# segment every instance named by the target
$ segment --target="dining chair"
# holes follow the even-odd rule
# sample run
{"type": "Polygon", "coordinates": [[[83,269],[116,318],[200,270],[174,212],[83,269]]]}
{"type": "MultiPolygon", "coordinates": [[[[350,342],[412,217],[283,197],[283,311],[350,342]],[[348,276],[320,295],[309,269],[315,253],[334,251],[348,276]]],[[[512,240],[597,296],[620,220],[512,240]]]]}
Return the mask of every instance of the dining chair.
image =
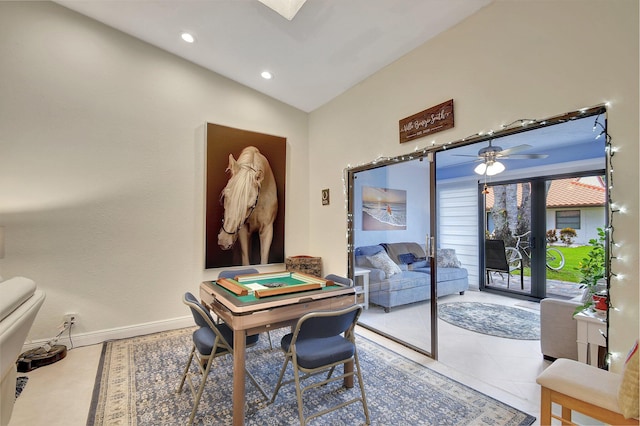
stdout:
{"type": "MultiPolygon", "coordinates": [[[[245,269],[228,270],[224,270],[219,273],[218,278],[227,278],[234,279],[236,276],[253,274],[257,274],[260,272],[254,268],[243,268],[245,269]]],[[[273,349],[272,339],[269,331],[267,331],[267,335],[269,340],[270,349],[273,349]]]]}
{"type": "Polygon", "coordinates": [[[270,402],[274,402],[281,387],[286,384],[295,383],[299,418],[301,425],[306,425],[309,420],[357,402],[362,402],[367,425],[371,423],[366,399],[363,379],[356,346],[354,329],[363,307],[357,304],[352,306],[337,310],[310,312],[301,317],[297,323],[293,332],[284,336],[281,341],[281,347],[285,354],[285,358],[276,387],[270,402]],[[316,412],[305,418],[303,406],[303,395],[305,391],[342,379],[357,376],[360,396],[316,412]],[[328,375],[324,380],[315,382],[303,388],[301,382],[310,377],[328,370],[328,375]],[[354,362],[354,369],[345,368],[342,375],[331,377],[335,367],[348,362],[354,362]],[[285,372],[290,361],[293,365],[294,379],[283,382],[285,372]]]}
{"type": "MultiPolygon", "coordinates": [[[[224,323],[216,324],[208,311],[191,293],[187,292],[183,297],[183,303],[190,308],[195,322],[199,328],[192,334],[193,343],[189,358],[181,378],[177,393],[181,392],[186,380],[194,399],[193,407],[188,422],[188,426],[193,423],[201,397],[203,393],[206,381],[215,358],[226,355],[233,354],[233,330],[224,323]],[[201,375],[200,383],[197,387],[192,378],[196,375],[201,375]],[[191,373],[191,366],[194,360],[198,373],[191,373]]],[[[266,399],[269,398],[250,372],[246,370],[247,375],[251,381],[258,389],[266,399]]],[[[246,337],[246,346],[252,346],[258,342],[259,334],[246,337]]]]}

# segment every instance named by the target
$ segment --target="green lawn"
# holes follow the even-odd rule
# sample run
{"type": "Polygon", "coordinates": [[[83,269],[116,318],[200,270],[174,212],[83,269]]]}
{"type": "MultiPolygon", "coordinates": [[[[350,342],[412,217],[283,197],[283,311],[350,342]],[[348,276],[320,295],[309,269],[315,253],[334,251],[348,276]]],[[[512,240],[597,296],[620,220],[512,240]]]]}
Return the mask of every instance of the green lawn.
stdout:
{"type": "MultiPolygon", "coordinates": [[[[565,258],[565,265],[560,271],[554,271],[547,268],[546,270],[547,274],[547,279],[559,280],[563,281],[580,283],[580,274],[577,269],[580,261],[587,256],[587,253],[593,248],[589,246],[569,247],[561,246],[553,246],[561,251],[565,258]]],[[[530,267],[525,267],[524,273],[526,276],[530,276],[530,267]]]]}

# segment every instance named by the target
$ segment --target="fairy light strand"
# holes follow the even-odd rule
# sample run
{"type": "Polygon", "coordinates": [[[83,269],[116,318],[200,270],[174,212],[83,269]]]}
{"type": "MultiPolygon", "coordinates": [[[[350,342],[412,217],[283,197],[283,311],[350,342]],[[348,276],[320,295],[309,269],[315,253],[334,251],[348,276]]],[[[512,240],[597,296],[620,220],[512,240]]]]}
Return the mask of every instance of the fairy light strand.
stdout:
{"type": "MultiPolygon", "coordinates": [[[[620,244],[616,243],[614,236],[615,224],[615,214],[625,214],[625,209],[613,201],[612,196],[614,185],[614,175],[613,158],[617,150],[613,144],[613,139],[607,131],[606,125],[600,121],[603,117],[603,114],[598,114],[595,119],[593,128],[593,132],[599,132],[595,139],[597,140],[604,136],[605,138],[606,178],[607,192],[606,190],[608,207],[607,216],[606,238],[607,244],[607,266],[606,264],[607,278],[608,310],[621,311],[611,302],[610,291],[613,282],[621,282],[624,278],[622,274],[613,271],[613,261],[624,259],[617,253],[620,248],[620,244]]],[[[616,355],[608,350],[605,361],[609,366],[612,360],[616,355]]],[[[605,339],[608,349],[609,345],[609,321],[607,321],[605,339]]]]}
{"type": "MultiPolygon", "coordinates": [[[[537,128],[583,118],[588,113],[595,116],[593,132],[598,132],[595,141],[605,137],[605,149],[607,197],[608,204],[606,233],[607,249],[606,267],[607,275],[607,290],[608,294],[614,277],[616,282],[623,280],[623,275],[612,271],[612,260],[621,260],[623,257],[613,253],[613,249],[620,249],[620,245],[614,240],[614,214],[625,214],[625,209],[616,205],[612,199],[612,192],[614,185],[614,175],[613,158],[617,150],[612,143],[613,139],[607,131],[606,124],[601,122],[609,104],[607,103],[580,109],[576,112],[568,113],[541,120],[526,118],[518,119],[501,126],[500,130],[481,131],[458,140],[442,143],[432,140],[429,146],[422,147],[416,146],[411,154],[405,154],[397,156],[384,156],[380,155],[371,161],[353,166],[349,164],[343,171],[342,179],[346,210],[348,211],[349,180],[348,176],[351,171],[363,169],[374,166],[379,167],[394,163],[416,159],[437,151],[444,150],[483,141],[493,137],[505,136],[511,133],[524,131],[521,129],[529,127],[537,128]]],[[[347,241],[351,242],[350,235],[354,218],[348,212],[347,241]]],[[[617,311],[621,311],[610,302],[612,298],[608,297],[608,308],[617,311]]],[[[607,352],[606,363],[610,364],[614,354],[607,352]]],[[[606,343],[608,349],[609,322],[607,320],[606,343]]],[[[348,252],[350,256],[353,251],[352,244],[348,243],[348,252]]]]}

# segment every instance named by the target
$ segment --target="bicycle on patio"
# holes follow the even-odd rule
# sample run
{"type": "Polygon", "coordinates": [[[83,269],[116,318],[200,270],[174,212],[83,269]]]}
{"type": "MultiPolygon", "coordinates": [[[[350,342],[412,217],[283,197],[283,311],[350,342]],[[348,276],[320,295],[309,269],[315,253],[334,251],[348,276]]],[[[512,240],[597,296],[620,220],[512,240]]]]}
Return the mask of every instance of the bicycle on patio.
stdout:
{"type": "MultiPolygon", "coordinates": [[[[528,231],[520,235],[515,235],[516,241],[515,247],[506,247],[505,249],[508,261],[510,265],[518,267],[522,264],[523,254],[530,260],[531,258],[531,252],[528,239],[523,238],[529,235],[532,231],[528,231]]],[[[547,245],[546,250],[546,267],[552,270],[557,271],[563,268],[565,264],[565,258],[561,251],[554,247],[547,245]]]]}

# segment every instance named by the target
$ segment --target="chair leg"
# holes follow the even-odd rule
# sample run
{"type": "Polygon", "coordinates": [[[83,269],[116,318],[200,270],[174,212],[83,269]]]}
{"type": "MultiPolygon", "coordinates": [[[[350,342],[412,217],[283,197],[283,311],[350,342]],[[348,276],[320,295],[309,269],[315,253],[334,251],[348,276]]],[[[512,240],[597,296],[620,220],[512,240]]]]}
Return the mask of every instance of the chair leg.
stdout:
{"type": "Polygon", "coordinates": [[[273,395],[269,403],[273,403],[282,385],[282,380],[284,376],[286,369],[286,368],[291,357],[288,355],[285,356],[285,361],[283,364],[277,383],[276,387],[275,387],[273,395]]]}
{"type": "Polygon", "coordinates": [[[563,405],[561,409],[563,421],[563,426],[564,425],[569,425],[573,424],[572,419],[572,411],[571,409],[564,406],[563,405]],[[564,421],[565,419],[567,422],[564,421]]]}
{"type": "Polygon", "coordinates": [[[258,383],[255,378],[249,371],[249,370],[245,368],[245,371],[251,381],[258,389],[266,400],[269,398],[263,389],[258,383]]]}
{"type": "Polygon", "coordinates": [[[359,384],[361,391],[362,402],[365,415],[365,421],[368,426],[370,423],[370,419],[367,401],[366,398],[364,386],[364,382],[362,377],[358,354],[357,355],[357,348],[354,354],[355,365],[357,372],[356,372],[359,384]]]}
{"type": "Polygon", "coordinates": [[[188,422],[188,426],[192,425],[194,420],[201,397],[203,393],[206,382],[211,366],[213,363],[214,357],[212,356],[206,360],[206,367],[203,371],[200,367],[202,373],[201,382],[196,395],[195,395],[193,407],[188,422]]]}
{"type": "Polygon", "coordinates": [[[179,385],[177,389],[177,393],[181,392],[184,385],[185,381],[186,378],[194,356],[195,350],[196,350],[195,345],[193,345],[185,368],[179,385]]]}
{"type": "Polygon", "coordinates": [[[335,369],[335,366],[333,366],[329,371],[325,380],[326,380],[330,379],[335,369]]]}
{"type": "Polygon", "coordinates": [[[271,336],[269,331],[267,331],[267,333],[269,341],[270,348],[272,351],[273,347],[271,336]]]}
{"type": "Polygon", "coordinates": [[[303,408],[302,393],[299,374],[298,366],[295,358],[292,359],[294,375],[296,391],[297,400],[300,422],[301,426],[305,426],[306,422],[304,417],[303,408]]]}
{"type": "Polygon", "coordinates": [[[551,425],[551,393],[549,389],[541,386],[541,397],[540,420],[540,425],[547,426],[551,425]]]}

